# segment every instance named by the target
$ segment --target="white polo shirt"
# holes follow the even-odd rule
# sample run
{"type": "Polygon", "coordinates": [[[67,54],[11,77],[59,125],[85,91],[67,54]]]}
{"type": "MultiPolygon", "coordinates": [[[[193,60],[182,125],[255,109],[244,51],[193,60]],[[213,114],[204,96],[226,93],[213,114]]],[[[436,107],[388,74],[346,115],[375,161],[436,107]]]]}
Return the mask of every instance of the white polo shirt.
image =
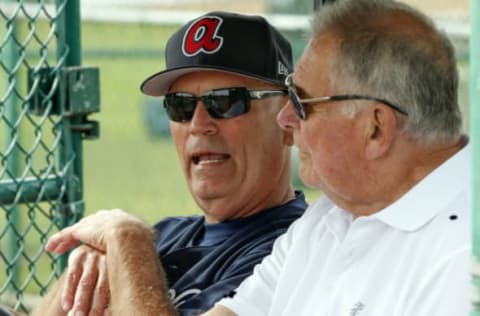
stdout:
{"type": "Polygon", "coordinates": [[[234,297],[219,302],[241,316],[300,316],[467,316],[470,306],[468,297],[471,217],[470,212],[470,151],[468,145],[431,173],[396,202],[383,210],[373,215],[352,220],[352,215],[334,205],[326,198],[320,199],[276,241],[271,255],[255,268],[254,274],[242,283],[234,297]]]}

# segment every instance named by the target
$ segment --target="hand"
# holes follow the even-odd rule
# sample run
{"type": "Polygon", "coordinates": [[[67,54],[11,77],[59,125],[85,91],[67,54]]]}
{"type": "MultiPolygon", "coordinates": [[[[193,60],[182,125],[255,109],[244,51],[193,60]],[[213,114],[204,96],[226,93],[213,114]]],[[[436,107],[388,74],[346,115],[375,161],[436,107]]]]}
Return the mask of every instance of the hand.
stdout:
{"type": "Polygon", "coordinates": [[[68,250],[77,246],[81,242],[102,252],[107,252],[107,239],[115,238],[124,234],[140,232],[144,234],[151,234],[151,230],[149,226],[144,223],[139,219],[119,209],[113,210],[103,210],[82,219],[77,223],[60,231],[49,238],[45,247],[46,251],[62,254],[68,250]]]}
{"type": "Polygon", "coordinates": [[[82,245],[74,250],[69,256],[68,265],[65,275],[61,298],[62,298],[62,309],[73,314],[80,311],[85,315],[96,316],[100,316],[104,315],[109,303],[109,294],[108,277],[104,254],[86,245],[82,245]]]}

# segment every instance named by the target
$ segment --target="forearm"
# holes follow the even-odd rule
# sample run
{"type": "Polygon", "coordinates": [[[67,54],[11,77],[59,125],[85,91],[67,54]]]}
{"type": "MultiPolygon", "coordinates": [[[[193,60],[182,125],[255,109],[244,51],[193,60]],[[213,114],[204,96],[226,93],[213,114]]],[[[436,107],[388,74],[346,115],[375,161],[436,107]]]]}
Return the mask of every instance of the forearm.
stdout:
{"type": "Polygon", "coordinates": [[[111,302],[110,306],[113,315],[160,315],[167,316],[176,315],[175,310],[168,297],[166,279],[154,247],[153,233],[149,230],[141,229],[120,232],[108,239],[107,244],[106,258],[110,290],[111,292],[111,302]]]}
{"type": "Polygon", "coordinates": [[[54,285],[47,294],[34,309],[29,316],[42,316],[46,315],[53,316],[61,316],[68,315],[63,310],[61,306],[61,289],[64,282],[64,274],[54,285]]]}

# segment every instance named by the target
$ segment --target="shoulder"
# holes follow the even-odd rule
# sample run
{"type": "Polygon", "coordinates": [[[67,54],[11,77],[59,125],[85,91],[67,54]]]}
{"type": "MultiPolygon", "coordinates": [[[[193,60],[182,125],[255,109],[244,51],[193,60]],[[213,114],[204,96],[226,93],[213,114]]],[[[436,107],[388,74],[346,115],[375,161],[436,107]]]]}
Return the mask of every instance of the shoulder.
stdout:
{"type": "Polygon", "coordinates": [[[153,225],[153,229],[155,230],[156,234],[156,238],[157,244],[161,244],[165,241],[166,242],[170,241],[175,238],[182,235],[191,233],[192,234],[201,226],[203,225],[204,220],[203,216],[190,216],[182,217],[169,217],[162,220],[153,225]]]}
{"type": "MultiPolygon", "coordinates": [[[[323,224],[323,218],[336,206],[325,196],[319,199],[312,204],[296,218],[278,229],[276,229],[276,224],[274,220],[265,225],[261,228],[259,228],[255,231],[260,235],[266,235],[264,230],[269,230],[273,241],[267,246],[271,247],[274,242],[280,245],[279,247],[284,247],[288,248],[292,245],[298,243],[303,243],[304,240],[309,240],[312,231],[320,229],[323,224]]],[[[260,236],[261,240],[266,238],[260,236]]],[[[269,253],[272,248],[268,248],[269,253]]]]}
{"type": "Polygon", "coordinates": [[[332,209],[336,207],[334,203],[326,196],[322,196],[311,204],[307,209],[303,215],[298,222],[302,225],[310,226],[308,225],[314,225],[318,224],[325,215],[329,213],[332,209]]]}
{"type": "Polygon", "coordinates": [[[258,245],[264,243],[268,252],[270,251],[271,245],[275,239],[287,231],[291,224],[303,216],[308,206],[303,193],[297,190],[296,194],[296,198],[286,203],[260,212],[250,217],[237,220],[239,222],[244,222],[242,229],[237,230],[232,239],[236,242],[242,241],[245,243],[252,243],[258,245]]]}
{"type": "Polygon", "coordinates": [[[219,257],[227,258],[231,265],[229,269],[244,271],[251,268],[271,252],[275,240],[286,232],[293,223],[304,215],[307,205],[304,199],[303,193],[297,191],[296,199],[292,200],[287,203],[265,210],[247,218],[238,219],[236,222],[241,224],[241,228],[237,229],[231,236],[215,249],[219,257]]]}
{"type": "Polygon", "coordinates": [[[467,253],[471,246],[471,239],[470,230],[472,222],[470,206],[466,192],[462,192],[447,205],[437,215],[424,229],[425,238],[431,240],[431,250],[441,252],[446,254],[451,253],[456,253],[462,250],[467,253]]]}
{"type": "Polygon", "coordinates": [[[312,232],[316,230],[321,229],[324,224],[324,219],[326,215],[336,209],[335,205],[327,196],[322,196],[311,204],[305,211],[304,214],[295,221],[289,226],[287,231],[281,238],[283,247],[289,247],[298,243],[302,244],[305,240],[309,240],[312,232]]]}

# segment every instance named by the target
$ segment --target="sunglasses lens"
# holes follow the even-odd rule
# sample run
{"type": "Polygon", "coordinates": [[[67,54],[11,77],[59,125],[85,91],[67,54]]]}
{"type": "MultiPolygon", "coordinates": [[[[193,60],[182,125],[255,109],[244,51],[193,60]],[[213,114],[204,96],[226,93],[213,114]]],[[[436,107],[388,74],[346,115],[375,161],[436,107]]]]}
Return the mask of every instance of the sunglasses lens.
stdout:
{"type": "Polygon", "coordinates": [[[180,93],[173,93],[167,94],[164,98],[164,106],[170,119],[170,120],[178,122],[186,122],[191,120],[195,111],[197,100],[194,96],[187,93],[180,93]]]}
{"type": "MultiPolygon", "coordinates": [[[[201,98],[210,116],[214,118],[232,118],[243,114],[249,111],[250,101],[250,96],[248,90],[242,87],[237,88],[228,88],[212,90],[203,95],[201,98]]],[[[164,98],[164,106],[170,119],[170,120],[178,122],[187,122],[191,120],[194,114],[198,98],[188,93],[179,92],[167,94],[164,98]]]]}
{"type": "Polygon", "coordinates": [[[208,112],[213,118],[232,118],[248,112],[250,103],[250,96],[247,89],[239,87],[241,88],[230,88],[213,90],[203,96],[203,99],[208,112]]]}

